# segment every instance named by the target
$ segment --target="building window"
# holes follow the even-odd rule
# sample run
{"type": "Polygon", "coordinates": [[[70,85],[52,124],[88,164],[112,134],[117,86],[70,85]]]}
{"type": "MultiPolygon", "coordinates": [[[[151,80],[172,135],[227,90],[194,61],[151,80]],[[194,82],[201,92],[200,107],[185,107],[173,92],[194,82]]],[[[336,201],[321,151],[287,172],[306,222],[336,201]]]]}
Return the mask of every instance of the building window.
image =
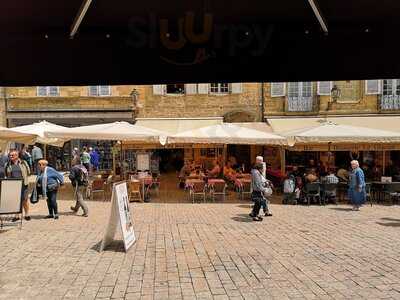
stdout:
{"type": "Polygon", "coordinates": [[[210,92],[213,93],[229,93],[229,84],[227,83],[211,83],[210,86],[210,92]]]}
{"type": "Polygon", "coordinates": [[[37,89],[37,95],[41,97],[54,97],[59,96],[59,87],[57,86],[38,86],[37,89]]]}
{"type": "Polygon", "coordinates": [[[382,85],[382,90],[381,101],[380,105],[382,110],[399,110],[400,108],[400,79],[392,79],[388,80],[383,80],[382,85]]]}
{"type": "Polygon", "coordinates": [[[183,84],[167,84],[166,87],[166,93],[169,94],[184,94],[185,92],[185,85],[183,84]]]}
{"type": "Polygon", "coordinates": [[[111,94],[111,87],[108,85],[101,85],[99,86],[89,86],[89,96],[110,96],[111,94]]]}
{"type": "Polygon", "coordinates": [[[313,99],[312,82],[289,82],[288,85],[288,111],[296,111],[294,112],[303,111],[313,111],[313,99]]]}

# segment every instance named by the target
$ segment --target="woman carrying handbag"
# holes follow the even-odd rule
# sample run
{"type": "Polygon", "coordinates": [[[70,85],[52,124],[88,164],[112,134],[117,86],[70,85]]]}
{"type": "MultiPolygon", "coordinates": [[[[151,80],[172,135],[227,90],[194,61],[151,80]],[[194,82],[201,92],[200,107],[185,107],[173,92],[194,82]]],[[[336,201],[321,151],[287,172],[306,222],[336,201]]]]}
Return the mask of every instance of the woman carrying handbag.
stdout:
{"type": "Polygon", "coordinates": [[[40,160],[38,163],[39,173],[35,187],[40,191],[34,191],[37,195],[37,192],[41,193],[43,197],[47,199],[47,203],[49,214],[46,218],[51,218],[58,219],[57,193],[60,186],[64,184],[64,178],[62,174],[61,174],[53,168],[48,166],[48,161],[44,160],[40,160]]]}

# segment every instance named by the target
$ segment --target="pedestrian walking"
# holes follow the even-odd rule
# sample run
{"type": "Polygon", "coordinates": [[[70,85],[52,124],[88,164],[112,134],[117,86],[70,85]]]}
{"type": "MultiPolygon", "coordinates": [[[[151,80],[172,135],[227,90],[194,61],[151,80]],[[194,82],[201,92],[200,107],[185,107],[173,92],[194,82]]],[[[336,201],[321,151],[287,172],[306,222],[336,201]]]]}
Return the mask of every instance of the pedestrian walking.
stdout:
{"type": "Polygon", "coordinates": [[[80,158],[81,163],[82,163],[89,172],[90,169],[90,162],[91,158],[90,155],[87,150],[87,149],[86,145],[84,148],[83,146],[83,150],[81,155],[80,158]]]}
{"type": "Polygon", "coordinates": [[[90,162],[92,169],[94,172],[98,170],[99,164],[99,155],[97,151],[97,149],[89,148],[90,152],[89,151],[90,157],[90,162]]]}
{"type": "Polygon", "coordinates": [[[76,164],[71,168],[69,176],[71,183],[75,190],[75,196],[76,202],[75,206],[71,206],[71,210],[76,213],[78,212],[79,208],[82,208],[84,217],[88,217],[88,207],[84,200],[84,196],[88,185],[88,172],[83,164],[76,164]]]}
{"type": "Polygon", "coordinates": [[[359,163],[356,159],[351,161],[351,166],[352,170],[350,174],[350,178],[348,194],[349,198],[350,199],[353,206],[353,210],[358,211],[359,211],[361,206],[365,203],[366,199],[365,180],[364,174],[363,170],[359,167],[359,163]]]}
{"type": "Polygon", "coordinates": [[[38,162],[39,174],[37,178],[36,187],[38,187],[43,197],[47,199],[47,203],[49,214],[46,218],[51,218],[58,219],[57,193],[60,185],[64,184],[64,179],[63,175],[58,172],[53,168],[48,166],[48,160],[41,160],[38,162]]]}
{"type": "Polygon", "coordinates": [[[42,152],[41,148],[38,147],[36,143],[33,147],[32,152],[32,158],[34,169],[35,174],[37,174],[39,173],[38,162],[44,158],[43,156],[43,152],[42,152]]]}
{"type": "MultiPolygon", "coordinates": [[[[263,219],[259,214],[262,205],[265,199],[264,194],[267,194],[271,191],[265,186],[265,179],[262,175],[263,165],[259,163],[256,163],[251,171],[252,185],[253,192],[252,190],[251,198],[254,203],[253,209],[250,215],[253,219],[253,221],[262,221],[263,219]]],[[[267,208],[267,210],[266,215],[272,215],[267,208]]]]}
{"type": "MultiPolygon", "coordinates": [[[[22,179],[21,200],[22,205],[24,212],[24,217],[27,221],[31,220],[29,212],[28,190],[30,170],[29,166],[26,161],[19,158],[19,154],[17,150],[12,150],[9,155],[9,161],[5,165],[4,170],[5,168],[5,177],[15,179],[22,179]]],[[[18,221],[19,217],[15,216],[12,220],[14,222],[18,221]]]]}

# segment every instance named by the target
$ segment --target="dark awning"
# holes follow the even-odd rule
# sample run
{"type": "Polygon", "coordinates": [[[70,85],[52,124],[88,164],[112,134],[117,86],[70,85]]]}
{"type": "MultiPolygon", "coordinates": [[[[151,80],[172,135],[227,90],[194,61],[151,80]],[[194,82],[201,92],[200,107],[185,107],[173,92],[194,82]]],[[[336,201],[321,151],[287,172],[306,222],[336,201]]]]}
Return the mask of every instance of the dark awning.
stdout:
{"type": "Polygon", "coordinates": [[[324,32],[308,0],[281,0],[213,1],[209,0],[173,1],[93,0],[74,38],[69,37],[72,24],[84,0],[55,1],[51,0],[15,0],[0,2],[0,85],[76,85],[99,84],[136,84],[178,82],[249,81],[293,81],[396,78],[400,76],[400,62],[398,58],[398,35],[400,27],[400,0],[319,0],[320,11],[327,24],[329,33],[324,32]],[[180,18],[190,33],[190,20],[188,12],[194,12],[195,33],[201,32],[204,24],[204,18],[208,13],[212,18],[210,38],[195,40],[195,36],[186,34],[182,44],[171,43],[176,49],[168,49],[160,40],[160,21],[167,18],[170,27],[163,36],[165,40],[176,41],[180,18]]]}

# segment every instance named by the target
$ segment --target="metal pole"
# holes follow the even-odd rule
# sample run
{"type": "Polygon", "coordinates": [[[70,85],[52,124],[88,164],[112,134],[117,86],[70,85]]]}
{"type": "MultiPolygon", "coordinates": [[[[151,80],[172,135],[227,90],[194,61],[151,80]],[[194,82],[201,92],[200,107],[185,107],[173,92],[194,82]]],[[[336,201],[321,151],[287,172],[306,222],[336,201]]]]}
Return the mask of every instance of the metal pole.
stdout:
{"type": "Polygon", "coordinates": [[[381,152],[383,153],[383,157],[382,164],[383,164],[382,168],[382,172],[383,174],[381,175],[385,176],[385,172],[386,160],[386,156],[385,158],[386,154],[386,151],[384,150],[381,152]]]}
{"type": "Polygon", "coordinates": [[[284,175],[285,175],[286,167],[286,161],[285,152],[285,148],[281,147],[280,150],[281,166],[281,174],[284,175]]]}

